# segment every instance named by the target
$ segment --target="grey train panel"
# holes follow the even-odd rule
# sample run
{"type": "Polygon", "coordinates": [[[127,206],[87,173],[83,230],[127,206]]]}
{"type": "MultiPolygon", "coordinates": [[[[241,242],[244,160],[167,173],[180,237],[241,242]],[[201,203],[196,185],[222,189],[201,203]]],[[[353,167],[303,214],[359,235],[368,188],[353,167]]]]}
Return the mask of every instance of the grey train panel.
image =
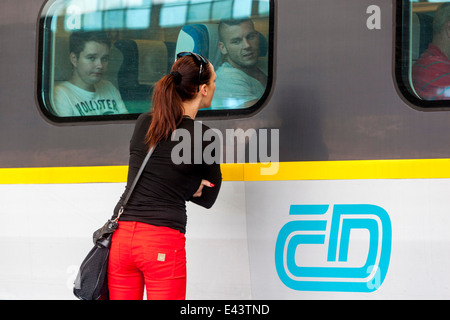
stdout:
{"type": "MultiPolygon", "coordinates": [[[[208,125],[224,130],[228,128],[280,128],[280,161],[439,158],[450,158],[450,112],[426,112],[418,111],[407,105],[397,91],[393,76],[394,62],[395,31],[393,27],[395,2],[390,0],[376,1],[381,10],[381,30],[369,30],[366,26],[367,15],[366,10],[372,1],[351,0],[289,1],[276,1],[275,22],[274,78],[271,94],[260,112],[250,117],[239,119],[205,120],[208,125]]],[[[44,0],[16,0],[3,2],[0,17],[0,38],[2,45],[0,51],[0,102],[0,167],[13,167],[127,165],[128,144],[133,128],[133,122],[107,124],[55,125],[45,120],[37,106],[35,78],[37,62],[37,19],[44,0]]]]}

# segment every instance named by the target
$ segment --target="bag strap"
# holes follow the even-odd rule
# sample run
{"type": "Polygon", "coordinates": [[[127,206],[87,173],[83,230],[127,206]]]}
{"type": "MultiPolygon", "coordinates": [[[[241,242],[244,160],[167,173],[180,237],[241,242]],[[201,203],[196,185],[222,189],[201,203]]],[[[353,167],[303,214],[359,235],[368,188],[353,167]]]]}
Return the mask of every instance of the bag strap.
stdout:
{"type": "Polygon", "coordinates": [[[120,209],[119,210],[117,218],[113,221],[117,222],[122,214],[124,210],[124,208],[128,201],[140,177],[154,150],[156,146],[155,146],[150,149],[145,158],[133,182],[124,200],[120,209]]]}

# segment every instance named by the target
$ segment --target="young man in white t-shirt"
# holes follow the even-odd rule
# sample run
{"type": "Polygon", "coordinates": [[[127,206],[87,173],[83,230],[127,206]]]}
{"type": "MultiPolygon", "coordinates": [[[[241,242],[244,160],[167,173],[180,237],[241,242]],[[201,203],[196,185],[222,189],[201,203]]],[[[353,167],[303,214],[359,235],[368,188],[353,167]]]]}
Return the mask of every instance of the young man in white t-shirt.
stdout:
{"type": "Polygon", "coordinates": [[[258,101],[265,92],[267,83],[267,76],[258,66],[258,60],[260,52],[260,41],[259,34],[255,28],[253,21],[249,18],[245,18],[234,20],[222,20],[219,25],[219,41],[218,46],[224,58],[224,62],[217,70],[216,89],[211,109],[229,109],[249,107],[258,101]]]}
{"type": "Polygon", "coordinates": [[[104,74],[108,71],[108,62],[111,43],[105,32],[74,32],[70,38],[70,60],[73,67],[72,77],[66,81],[55,87],[54,96],[54,107],[56,114],[63,117],[75,116],[107,115],[112,114],[123,114],[128,112],[121,98],[119,91],[115,88],[111,82],[103,79],[104,74]]]}

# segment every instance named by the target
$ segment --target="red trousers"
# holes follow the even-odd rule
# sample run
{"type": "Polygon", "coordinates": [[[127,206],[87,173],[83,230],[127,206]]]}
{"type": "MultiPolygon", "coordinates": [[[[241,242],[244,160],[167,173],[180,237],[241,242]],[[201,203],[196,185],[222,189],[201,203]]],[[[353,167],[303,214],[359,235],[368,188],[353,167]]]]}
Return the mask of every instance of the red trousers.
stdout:
{"type": "Polygon", "coordinates": [[[118,229],[113,234],[109,259],[108,274],[108,285],[111,300],[142,300],[145,286],[147,294],[147,299],[158,300],[184,300],[186,295],[186,264],[185,235],[177,230],[165,227],[160,227],[138,222],[121,222],[118,229]]]}

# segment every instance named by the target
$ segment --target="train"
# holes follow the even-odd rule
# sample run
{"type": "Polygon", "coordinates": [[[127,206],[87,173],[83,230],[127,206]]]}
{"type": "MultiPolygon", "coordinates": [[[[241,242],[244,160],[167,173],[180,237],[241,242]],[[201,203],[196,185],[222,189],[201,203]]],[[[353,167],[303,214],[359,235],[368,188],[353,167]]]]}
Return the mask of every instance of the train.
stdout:
{"type": "Polygon", "coordinates": [[[245,105],[232,95],[224,107],[213,101],[211,108],[200,111],[196,119],[221,133],[224,158],[220,159],[223,178],[222,189],[215,205],[209,210],[188,202],[187,247],[188,273],[187,300],[422,299],[450,299],[450,232],[450,217],[446,212],[450,205],[450,101],[423,99],[414,85],[412,69],[431,42],[434,15],[442,1],[384,0],[75,0],[3,0],[0,12],[0,103],[0,300],[72,300],[73,284],[81,262],[92,245],[92,233],[109,218],[124,189],[128,170],[129,144],[137,116],[151,110],[151,87],[169,71],[178,51],[192,51],[206,56],[218,71],[224,61],[218,25],[226,19],[251,19],[259,44],[257,67],[266,75],[261,94],[245,105]],[[106,77],[119,91],[128,111],[120,113],[103,112],[109,106],[82,105],[79,114],[59,115],[55,107],[54,87],[70,78],[69,37],[75,31],[106,31],[112,40],[106,77]]]}

